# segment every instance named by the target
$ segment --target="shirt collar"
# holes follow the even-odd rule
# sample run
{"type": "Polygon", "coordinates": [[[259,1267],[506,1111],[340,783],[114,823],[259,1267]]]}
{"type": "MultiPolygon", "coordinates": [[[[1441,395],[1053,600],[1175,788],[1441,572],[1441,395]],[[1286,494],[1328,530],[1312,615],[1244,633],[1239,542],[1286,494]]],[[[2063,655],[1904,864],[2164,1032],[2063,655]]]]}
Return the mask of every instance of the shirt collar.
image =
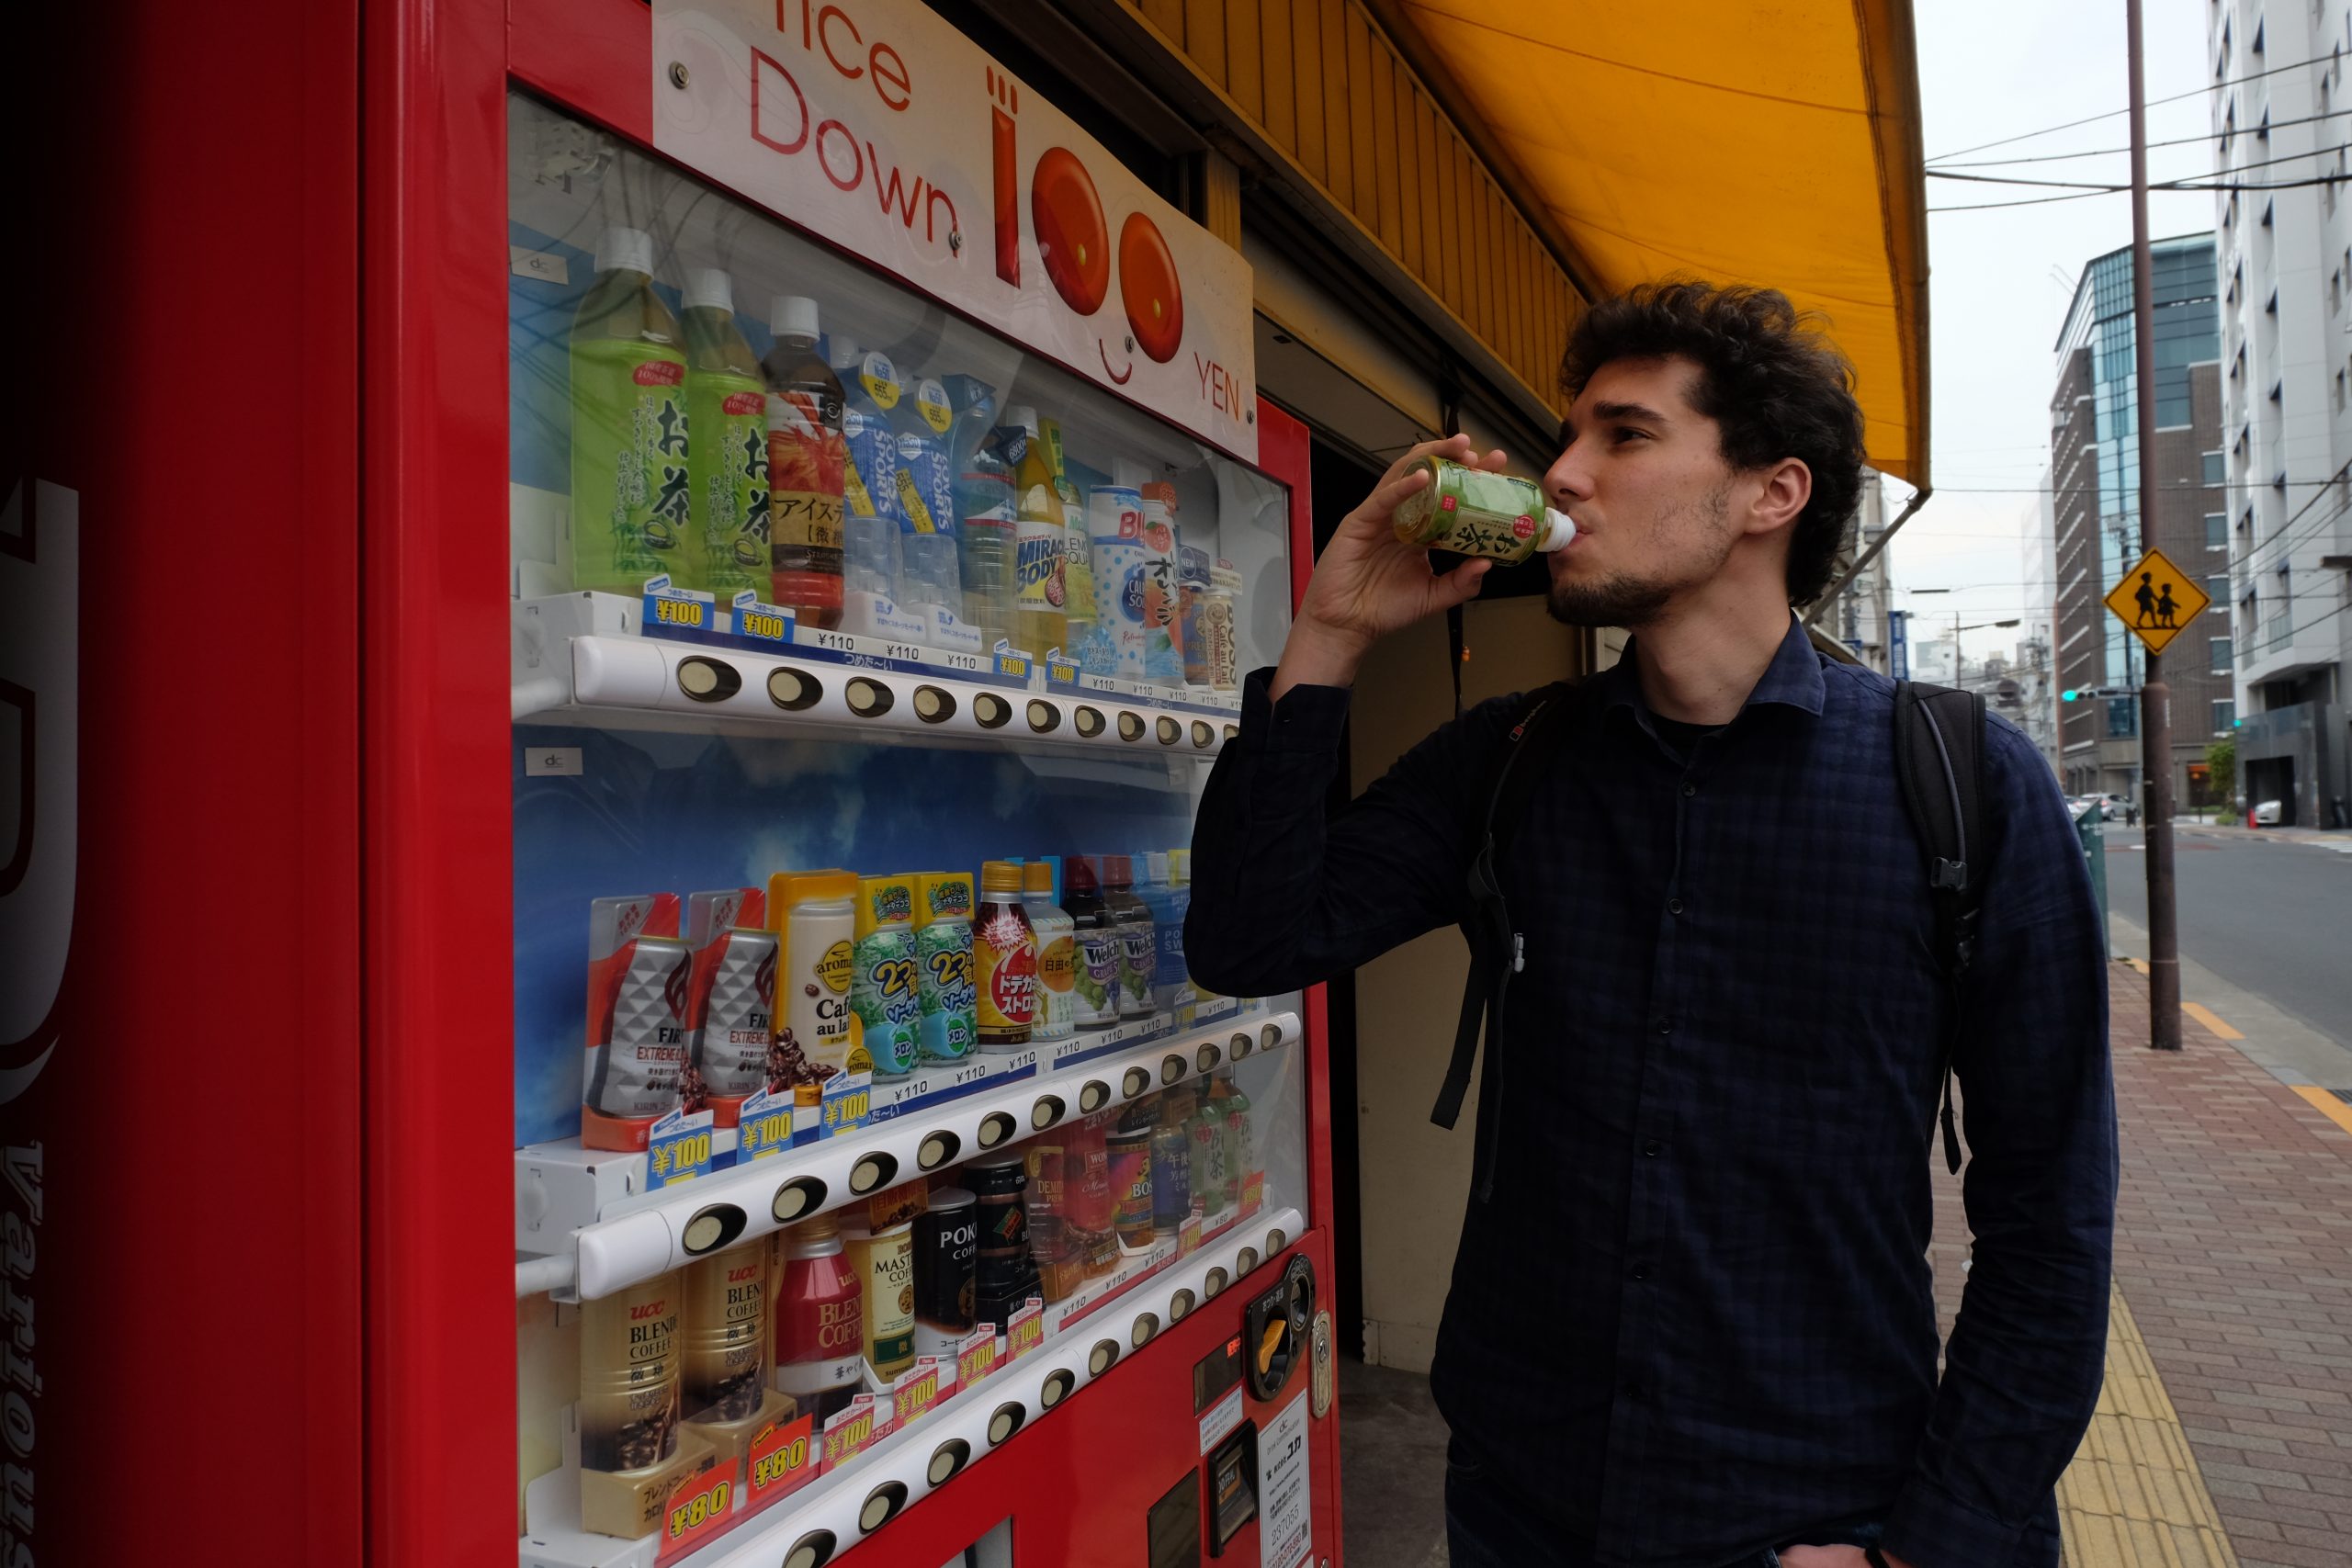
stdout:
{"type": "MultiPolygon", "coordinates": [[[[1803,624],[1792,613],[1787,633],[1773,658],[1743,705],[1743,710],[1767,703],[1796,708],[1817,716],[1823,711],[1825,689],[1820,656],[1815,649],[1803,624]]],[[[1600,676],[1606,691],[1604,711],[1624,705],[1645,718],[1650,711],[1641,692],[1634,656],[1635,641],[1629,637],[1617,663],[1600,676]]]]}

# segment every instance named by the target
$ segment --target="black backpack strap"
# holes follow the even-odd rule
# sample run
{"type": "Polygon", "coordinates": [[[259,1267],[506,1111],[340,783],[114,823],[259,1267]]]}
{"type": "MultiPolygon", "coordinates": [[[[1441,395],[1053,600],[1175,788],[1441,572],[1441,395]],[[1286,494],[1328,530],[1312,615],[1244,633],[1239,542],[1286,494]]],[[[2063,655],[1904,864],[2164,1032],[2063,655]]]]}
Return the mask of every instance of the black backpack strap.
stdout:
{"type": "Polygon", "coordinates": [[[1448,1130],[1455,1124],[1476,1058],[1482,1021],[1487,1042],[1482,1094],[1478,1196],[1484,1199],[1492,1190],[1492,1148],[1499,1090],[1500,1019],[1511,976],[1521,964],[1520,940],[1506,906],[1498,876],[1502,858],[1543,770],[1531,757],[1539,752],[1538,737],[1557,732],[1556,717],[1573,686],[1568,682],[1556,682],[1526,694],[1496,755],[1479,846],[1467,873],[1468,903],[1463,928],[1472,959],[1449,1066],[1430,1119],[1448,1130]]]}
{"type": "MultiPolygon", "coordinates": [[[[1981,694],[1901,681],[1895,688],[1894,746],[1896,770],[1907,812],[1926,851],[1928,879],[1935,917],[1939,961],[1951,992],[1953,1033],[1961,1028],[1962,981],[1973,961],[1990,848],[1984,829],[1986,708],[1981,694]]],[[[1962,1167],[1952,1100],[1951,1039],[1944,1043],[1939,1120],[1948,1168],[1955,1175],[1962,1167]]]]}

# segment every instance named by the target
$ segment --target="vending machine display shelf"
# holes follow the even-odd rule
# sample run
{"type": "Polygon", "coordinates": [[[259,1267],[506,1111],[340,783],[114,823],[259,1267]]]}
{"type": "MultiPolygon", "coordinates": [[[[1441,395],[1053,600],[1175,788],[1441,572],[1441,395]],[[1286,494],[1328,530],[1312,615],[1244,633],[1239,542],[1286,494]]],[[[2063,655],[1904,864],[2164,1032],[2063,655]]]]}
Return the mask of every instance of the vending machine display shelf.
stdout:
{"type": "Polygon", "coordinates": [[[643,615],[632,602],[611,595],[576,594],[515,604],[512,643],[512,708],[515,722],[778,735],[821,731],[881,743],[1073,751],[1101,756],[1212,758],[1238,733],[1238,699],[1209,705],[1159,696],[1143,687],[1084,677],[1053,682],[1035,669],[1017,678],[989,670],[963,672],[854,649],[863,639],[844,637],[842,649],[816,645],[769,651],[637,634],[643,615]]]}
{"type": "MultiPolygon", "coordinates": [[[[1124,1288],[1110,1304],[1098,1301],[1081,1314],[1047,1314],[1044,1342],[1036,1350],[997,1368],[784,1499],[673,1562],[677,1568],[822,1568],[1038,1419],[1174,1324],[1283,1255],[1305,1232],[1301,1211],[1270,1205],[1124,1288]]],[[[541,1524],[542,1503],[553,1503],[563,1478],[559,1472],[532,1483],[535,1529],[521,1540],[519,1568],[652,1568],[661,1544],[657,1535],[631,1542],[541,1524]]]]}
{"type": "Polygon", "coordinates": [[[1220,1023],[1130,1045],[1125,1040],[1052,1064],[1042,1055],[1028,1077],[989,1080],[962,1098],[916,1099],[886,1120],[649,1192],[616,1193],[629,1156],[539,1146],[516,1152],[515,1209],[517,1296],[551,1289],[571,1299],[594,1299],[750,1239],[1081,1116],[1120,1105],[1303,1037],[1299,1014],[1288,1011],[1235,1016],[1220,1023]]]}

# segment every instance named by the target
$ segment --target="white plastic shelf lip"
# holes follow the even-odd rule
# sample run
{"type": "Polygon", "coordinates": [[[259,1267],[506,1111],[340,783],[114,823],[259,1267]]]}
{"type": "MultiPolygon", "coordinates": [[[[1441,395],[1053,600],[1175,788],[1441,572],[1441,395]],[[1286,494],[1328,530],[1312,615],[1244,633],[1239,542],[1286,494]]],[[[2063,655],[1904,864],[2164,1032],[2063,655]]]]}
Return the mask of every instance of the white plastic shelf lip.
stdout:
{"type": "Polygon", "coordinates": [[[1048,1337],[1042,1349],[1005,1366],[891,1434],[838,1470],[819,1477],[759,1517],[678,1561],[672,1568],[775,1568],[794,1544],[813,1531],[828,1531],[835,1537],[834,1559],[870,1536],[859,1527],[862,1508],[878,1489],[895,1483],[907,1492],[901,1514],[936,1488],[930,1476],[932,1458],[951,1440],[967,1443],[972,1458],[963,1468],[988,1462],[989,1424],[1009,1402],[1023,1406],[1021,1428],[1051,1414],[1042,1403],[1046,1381],[1058,1371],[1069,1375],[1071,1398],[1099,1375],[1090,1364],[1093,1348],[1101,1341],[1115,1342],[1122,1360],[1134,1348],[1134,1323],[1147,1314],[1156,1321],[1151,1338],[1171,1325],[1179,1294],[1187,1293],[1193,1309],[1209,1299],[1210,1272],[1223,1269],[1229,1291],[1241,1282],[1240,1253],[1247,1247],[1260,1252],[1259,1268],[1273,1263],[1306,1233],[1305,1217],[1298,1210],[1270,1208],[1132,1288],[1134,1313],[1115,1334],[1110,1330],[1116,1313],[1099,1313],[1048,1337]],[[1283,1237],[1281,1248],[1266,1245],[1276,1231],[1283,1237]]]}
{"type": "Polygon", "coordinates": [[[1178,1081],[1221,1068],[1236,1057],[1298,1041],[1303,1032],[1298,1013],[1288,1010],[1252,1017],[1244,1031],[1233,1020],[1126,1044],[1105,1056],[978,1085],[978,1091],[941,1103],[918,1101],[891,1117],[766,1157],[616,1201],[576,1184],[557,1194],[546,1183],[547,1151],[517,1151],[517,1215],[528,1201],[598,1201],[593,1220],[584,1208],[569,1230],[560,1224],[571,1213],[547,1215],[537,1246],[518,1235],[518,1250],[537,1255],[570,1251],[576,1260],[571,1288],[592,1300],[691,1261],[696,1255],[761,1236],[886,1188],[917,1179],[1088,1112],[1125,1103],[1178,1081]],[[687,1236],[701,1237],[700,1250],[689,1250],[687,1236]]]}

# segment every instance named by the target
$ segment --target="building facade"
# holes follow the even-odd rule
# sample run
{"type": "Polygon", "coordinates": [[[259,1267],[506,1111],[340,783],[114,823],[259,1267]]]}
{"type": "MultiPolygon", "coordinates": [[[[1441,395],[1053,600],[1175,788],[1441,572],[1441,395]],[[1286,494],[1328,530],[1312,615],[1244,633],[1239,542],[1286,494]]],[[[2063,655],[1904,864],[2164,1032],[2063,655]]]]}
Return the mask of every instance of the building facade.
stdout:
{"type": "Polygon", "coordinates": [[[2063,777],[2059,735],[2060,706],[2054,664],[2056,590],[2055,513],[2049,470],[2044,469],[2038,497],[2020,520],[2020,558],[2023,615],[2010,674],[2015,689],[2003,694],[2002,711],[2031,739],[2053,772],[2063,777]]]}
{"type": "MultiPolygon", "coordinates": [[[[1889,552],[1882,551],[1847,584],[1829,611],[1819,616],[1817,623],[1849,649],[1860,663],[1882,674],[1894,674],[1890,615],[1892,588],[1889,552]]],[[[1884,535],[1888,515],[1883,477],[1867,472],[1859,507],[1849,523],[1848,537],[1836,569],[1840,575],[1859,555],[1873,548],[1884,535]]]]}
{"type": "MultiPolygon", "coordinates": [[[[2103,602],[2146,547],[2157,547],[2189,573],[2223,573],[2222,410],[2212,234],[2159,240],[2153,246],[2156,426],[2144,445],[2157,481],[2156,513],[2142,529],[2132,250],[2125,246],[2086,265],[2056,346],[2059,374],[2052,403],[2052,503],[2056,588],[2052,617],[2052,661],[2060,692],[2059,770],[2068,794],[2109,793],[2141,799],[2143,758],[2138,691],[2145,675],[2141,646],[2103,602]],[[2121,694],[2064,700],[2064,693],[2109,688],[2121,694]]],[[[2172,785],[2176,805],[2188,805],[2210,742],[2232,732],[2234,713],[2229,671],[2230,626],[2222,594],[2176,637],[2164,666],[2171,694],[2172,785]]]]}
{"type": "Polygon", "coordinates": [[[2228,488],[2222,524],[2226,570],[2240,786],[2249,804],[2278,799],[2284,822],[2329,827],[2342,823],[2352,791],[2344,673],[2351,656],[2352,417],[2346,381],[2352,371],[2352,191],[2346,184],[2345,55],[2352,50],[2352,17],[2342,8],[2221,0],[2210,9],[2211,108],[2221,185],[2282,187],[2216,191],[2217,262],[2224,370],[2222,423],[2228,488]]]}

